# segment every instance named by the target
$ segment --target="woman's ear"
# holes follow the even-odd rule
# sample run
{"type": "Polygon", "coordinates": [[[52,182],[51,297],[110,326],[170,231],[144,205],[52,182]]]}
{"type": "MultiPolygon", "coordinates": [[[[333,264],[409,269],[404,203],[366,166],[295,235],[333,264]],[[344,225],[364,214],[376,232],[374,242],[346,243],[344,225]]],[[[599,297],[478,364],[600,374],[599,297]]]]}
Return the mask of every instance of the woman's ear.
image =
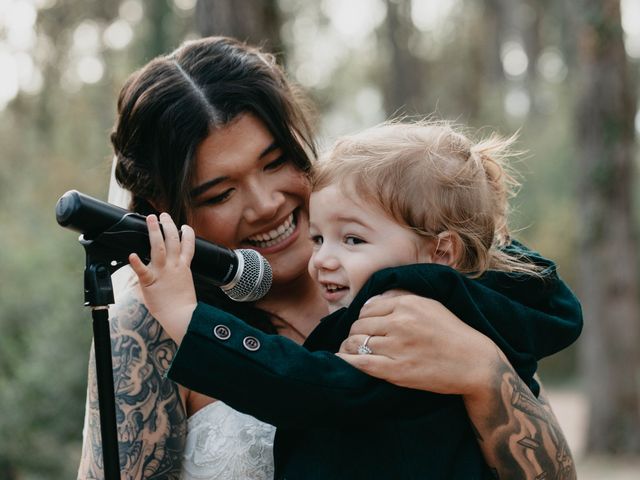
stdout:
{"type": "Polygon", "coordinates": [[[462,249],[462,241],[457,233],[447,230],[437,235],[432,244],[431,263],[446,265],[455,268],[457,265],[461,255],[462,249]]]}

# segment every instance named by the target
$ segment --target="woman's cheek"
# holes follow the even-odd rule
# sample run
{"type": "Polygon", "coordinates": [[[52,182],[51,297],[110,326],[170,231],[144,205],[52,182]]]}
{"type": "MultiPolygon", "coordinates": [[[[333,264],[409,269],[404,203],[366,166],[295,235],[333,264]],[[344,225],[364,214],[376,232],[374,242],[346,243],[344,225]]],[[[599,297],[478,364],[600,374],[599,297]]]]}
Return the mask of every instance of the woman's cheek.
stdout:
{"type": "Polygon", "coordinates": [[[196,235],[210,242],[222,245],[231,248],[235,248],[240,239],[235,239],[235,234],[240,217],[239,213],[235,215],[231,209],[223,204],[216,206],[205,206],[200,208],[198,212],[194,215],[194,224],[191,226],[194,228],[196,235]]]}

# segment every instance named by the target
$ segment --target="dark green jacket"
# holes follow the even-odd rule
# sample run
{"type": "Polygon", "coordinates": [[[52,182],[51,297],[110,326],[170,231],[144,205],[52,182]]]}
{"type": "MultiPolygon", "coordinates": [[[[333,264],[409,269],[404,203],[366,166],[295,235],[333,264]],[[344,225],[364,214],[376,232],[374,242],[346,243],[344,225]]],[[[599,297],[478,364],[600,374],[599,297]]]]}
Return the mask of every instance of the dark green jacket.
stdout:
{"type": "Polygon", "coordinates": [[[519,374],[537,395],[538,387],[533,378],[538,359],[556,352],[572,343],[580,333],[582,322],[580,304],[554,271],[556,265],[514,244],[514,253],[525,253],[546,268],[545,279],[489,271],[479,279],[472,280],[447,267],[435,265],[415,265],[386,269],[374,274],[349,307],[324,318],[302,347],[281,336],[264,334],[231,315],[205,304],[199,304],[169,373],[171,378],[189,388],[218,398],[238,410],[252,415],[277,427],[274,452],[277,479],[470,479],[491,478],[480,451],[460,397],[401,388],[363,374],[334,355],[367,298],[392,288],[402,288],[440,301],[462,320],[491,338],[507,356],[519,374]],[[225,339],[217,338],[215,328],[221,324],[231,335],[225,339]]]}

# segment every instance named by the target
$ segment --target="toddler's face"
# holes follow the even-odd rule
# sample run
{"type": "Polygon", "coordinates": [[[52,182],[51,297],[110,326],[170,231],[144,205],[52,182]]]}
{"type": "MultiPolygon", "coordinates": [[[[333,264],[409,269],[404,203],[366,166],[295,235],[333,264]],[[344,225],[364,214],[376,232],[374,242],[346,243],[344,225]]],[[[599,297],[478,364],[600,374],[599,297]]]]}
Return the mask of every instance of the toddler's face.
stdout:
{"type": "Polygon", "coordinates": [[[432,261],[425,247],[427,240],[391,218],[376,205],[367,205],[353,193],[346,195],[343,190],[347,187],[334,184],[312,193],[310,199],[310,235],[315,247],[309,263],[309,271],[312,277],[321,287],[323,296],[328,303],[331,312],[350,304],[354,297],[371,275],[382,268],[417,263],[426,263],[432,261]]]}

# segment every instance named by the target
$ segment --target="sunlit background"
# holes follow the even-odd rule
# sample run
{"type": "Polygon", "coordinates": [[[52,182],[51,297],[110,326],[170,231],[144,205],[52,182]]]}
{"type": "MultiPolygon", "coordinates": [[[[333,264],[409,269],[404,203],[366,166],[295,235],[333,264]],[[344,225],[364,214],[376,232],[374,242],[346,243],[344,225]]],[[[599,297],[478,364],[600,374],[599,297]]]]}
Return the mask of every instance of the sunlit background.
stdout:
{"type": "MultiPolygon", "coordinates": [[[[113,18],[84,18],[77,14],[60,33],[65,38],[54,38],[50,33],[38,28],[37,19],[58,7],[72,2],[53,0],[1,0],[0,5],[0,109],[4,109],[18,95],[36,96],[42,92],[45,72],[52,53],[62,42],[66,48],[58,67],[63,73],[59,79],[60,88],[71,95],[85,86],[102,82],[113,52],[122,52],[139,38],[136,32],[145,18],[145,3],[141,0],[126,0],[118,4],[113,18]]],[[[292,17],[283,23],[282,32],[292,51],[288,59],[290,71],[300,83],[309,88],[326,88],[346,58],[356,59],[365,64],[375,62],[377,53],[371,40],[372,33],[384,23],[387,13],[386,3],[381,0],[323,0],[314,5],[292,0],[280,0],[280,8],[292,17]],[[319,10],[326,21],[318,22],[319,10]]],[[[526,117],[533,101],[545,102],[550,113],[557,107],[557,98],[532,99],[522,85],[532,63],[542,79],[551,84],[563,83],[568,71],[561,49],[552,44],[546,46],[536,59],[529,59],[521,38],[515,33],[499,45],[502,67],[509,84],[502,101],[505,114],[516,119],[526,117]]],[[[422,35],[408,46],[412,53],[427,60],[439,60],[449,43],[453,42],[460,26],[464,24],[470,8],[480,8],[472,2],[461,0],[423,0],[411,2],[410,17],[415,27],[422,35]]],[[[353,101],[358,116],[349,113],[352,109],[335,110],[348,126],[357,126],[386,118],[382,103],[382,93],[374,85],[358,85],[358,92],[353,101]]],[[[640,59],[640,2],[633,0],[621,0],[622,24],[627,55],[634,60],[640,59]]],[[[176,16],[185,19],[193,15],[197,0],[168,0],[176,16]]],[[[536,13],[531,5],[516,3],[520,22],[534,22],[536,13]]],[[[186,27],[183,38],[200,36],[186,27]]],[[[76,6],[82,12],[82,3],[76,6]]]]}
{"type": "MultiPolygon", "coordinates": [[[[73,478],[79,455],[88,349],[91,339],[89,313],[82,308],[83,253],[73,234],[56,226],[53,209],[58,196],[72,188],[106,199],[110,152],[108,140],[119,89],[128,75],[155,56],[172,50],[186,39],[200,37],[206,31],[201,17],[214,14],[217,3],[235,5],[232,0],[0,0],[0,315],[0,479],[73,478]]],[[[519,238],[558,262],[562,276],[578,291],[577,184],[575,106],[580,81],[578,37],[575,28],[580,0],[514,0],[510,2],[483,0],[278,0],[276,38],[268,39],[292,78],[305,87],[316,104],[321,145],[327,145],[338,136],[399,115],[435,115],[508,134],[520,131],[520,147],[529,153],[516,165],[525,183],[516,202],[512,220],[519,238]]],[[[582,478],[640,478],[640,463],[632,453],[593,461],[584,446],[588,406],[576,346],[543,362],[541,372],[583,471],[582,478]]],[[[621,0],[621,24],[633,88],[637,93],[640,56],[640,0],[621,0]]],[[[635,130],[640,133],[640,112],[635,117],[635,130]]],[[[640,378],[640,372],[630,371],[630,378],[640,378]]],[[[640,220],[636,198],[634,218],[640,220]]]]}

